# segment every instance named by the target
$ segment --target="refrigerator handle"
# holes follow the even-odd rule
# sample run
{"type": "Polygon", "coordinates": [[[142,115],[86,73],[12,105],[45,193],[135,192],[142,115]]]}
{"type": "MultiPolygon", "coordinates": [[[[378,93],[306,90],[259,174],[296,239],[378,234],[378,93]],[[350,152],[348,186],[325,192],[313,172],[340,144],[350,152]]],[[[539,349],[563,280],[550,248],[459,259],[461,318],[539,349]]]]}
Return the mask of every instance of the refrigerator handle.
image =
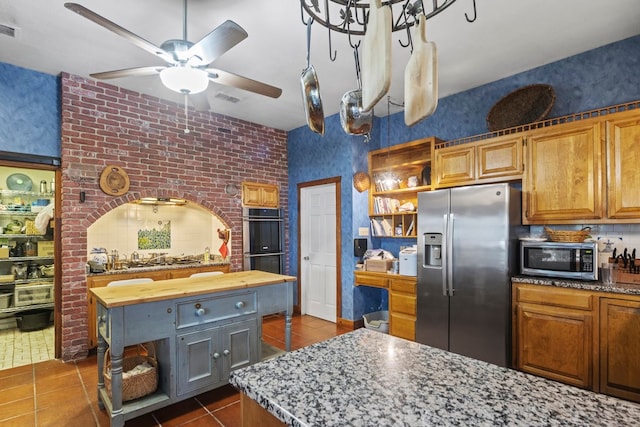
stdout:
{"type": "Polygon", "coordinates": [[[454,219],[454,214],[447,214],[448,218],[446,224],[447,228],[446,235],[446,258],[447,282],[446,280],[447,294],[449,296],[454,296],[453,281],[453,241],[454,219]]]}
{"type": "Polygon", "coordinates": [[[449,215],[444,213],[443,217],[443,221],[444,227],[443,226],[442,246],[441,250],[442,264],[441,270],[442,280],[442,292],[444,296],[448,296],[448,282],[447,278],[448,260],[448,238],[449,226],[448,228],[449,215]]]}

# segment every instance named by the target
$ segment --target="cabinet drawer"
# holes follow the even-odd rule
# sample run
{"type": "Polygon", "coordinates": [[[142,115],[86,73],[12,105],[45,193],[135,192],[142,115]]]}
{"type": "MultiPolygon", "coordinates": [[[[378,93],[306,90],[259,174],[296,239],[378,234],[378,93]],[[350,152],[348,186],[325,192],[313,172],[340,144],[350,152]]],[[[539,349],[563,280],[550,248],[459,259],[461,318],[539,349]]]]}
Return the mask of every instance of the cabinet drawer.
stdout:
{"type": "Polygon", "coordinates": [[[390,334],[397,337],[402,338],[413,341],[415,341],[415,320],[414,318],[398,315],[390,314],[390,334]]]}
{"type": "Polygon", "coordinates": [[[402,294],[392,293],[390,300],[390,311],[396,313],[401,313],[413,316],[417,315],[416,314],[416,297],[402,294]]]}
{"type": "Polygon", "coordinates": [[[570,289],[556,288],[548,286],[524,287],[519,285],[516,296],[518,302],[525,302],[587,310],[593,310],[593,296],[590,292],[570,289]]]}
{"type": "Polygon", "coordinates": [[[416,279],[397,279],[395,278],[391,280],[390,287],[391,290],[397,292],[402,292],[411,294],[416,295],[416,279]]]}
{"type": "Polygon", "coordinates": [[[256,291],[246,293],[203,299],[197,299],[187,302],[177,304],[177,328],[183,328],[241,316],[257,312],[257,300],[256,291]]]}
{"type": "Polygon", "coordinates": [[[389,280],[385,277],[367,276],[363,277],[357,274],[356,273],[355,280],[356,285],[372,286],[377,287],[383,288],[387,288],[389,280]]]}

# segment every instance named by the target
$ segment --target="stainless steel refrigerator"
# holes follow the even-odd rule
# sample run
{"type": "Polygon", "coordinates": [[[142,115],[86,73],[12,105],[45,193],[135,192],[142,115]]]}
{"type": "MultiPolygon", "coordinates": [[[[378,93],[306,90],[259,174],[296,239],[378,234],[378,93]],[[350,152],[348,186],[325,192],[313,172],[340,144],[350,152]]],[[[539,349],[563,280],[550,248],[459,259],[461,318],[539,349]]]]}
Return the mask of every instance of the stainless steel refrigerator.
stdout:
{"type": "Polygon", "coordinates": [[[510,184],[500,183],[423,192],[418,194],[418,268],[416,340],[421,343],[506,367],[510,362],[510,277],[517,272],[518,236],[522,230],[521,221],[521,191],[510,184]]]}

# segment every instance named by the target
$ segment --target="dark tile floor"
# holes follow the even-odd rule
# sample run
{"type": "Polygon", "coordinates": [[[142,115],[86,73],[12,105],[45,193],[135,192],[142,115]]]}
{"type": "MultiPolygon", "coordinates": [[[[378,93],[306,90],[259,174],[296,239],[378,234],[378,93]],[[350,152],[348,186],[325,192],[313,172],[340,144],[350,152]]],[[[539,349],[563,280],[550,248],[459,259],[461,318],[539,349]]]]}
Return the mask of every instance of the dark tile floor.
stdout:
{"type": "MultiPolygon", "coordinates": [[[[109,426],[109,420],[105,412],[98,408],[96,393],[97,382],[96,357],[92,356],[85,360],[69,363],[52,360],[31,365],[27,365],[0,371],[0,427],[66,427],[109,426]]],[[[178,426],[201,427],[205,426],[232,427],[241,425],[239,395],[232,386],[227,385],[126,422],[125,427],[174,427],[178,426]]],[[[332,323],[306,315],[294,317],[292,328],[292,349],[297,349],[349,331],[332,323]]],[[[284,350],[284,318],[280,315],[263,320],[263,341],[284,350]]]]}

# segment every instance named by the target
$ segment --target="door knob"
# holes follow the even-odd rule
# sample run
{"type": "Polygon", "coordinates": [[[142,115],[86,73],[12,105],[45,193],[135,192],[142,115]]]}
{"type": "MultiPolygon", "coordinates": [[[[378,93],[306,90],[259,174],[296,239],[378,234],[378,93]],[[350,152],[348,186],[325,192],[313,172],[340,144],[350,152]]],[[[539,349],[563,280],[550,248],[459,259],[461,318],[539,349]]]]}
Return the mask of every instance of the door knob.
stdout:
{"type": "Polygon", "coordinates": [[[307,261],[310,259],[309,256],[305,256],[303,259],[307,261]]]}

